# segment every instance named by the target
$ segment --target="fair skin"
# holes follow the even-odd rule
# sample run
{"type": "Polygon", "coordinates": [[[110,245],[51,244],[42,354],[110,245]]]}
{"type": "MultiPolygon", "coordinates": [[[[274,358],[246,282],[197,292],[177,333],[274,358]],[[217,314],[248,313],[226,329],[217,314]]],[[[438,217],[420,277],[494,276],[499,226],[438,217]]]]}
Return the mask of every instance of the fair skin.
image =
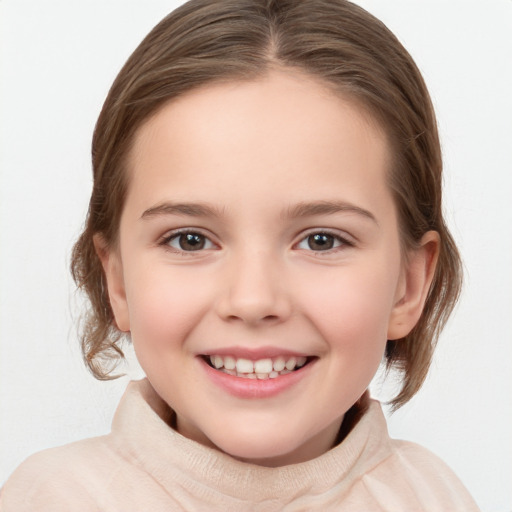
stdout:
{"type": "Polygon", "coordinates": [[[434,269],[438,247],[437,233],[428,232],[403,263],[395,206],[385,180],[391,157],[384,132],[359,107],[305,75],[277,69],[256,81],[207,85],[167,104],[139,129],[129,160],[129,189],[121,220],[118,246],[109,252],[98,236],[95,242],[107,276],[109,294],[118,328],[130,333],[139,361],[156,392],[177,414],[177,430],[187,437],[243,460],[271,467],[309,460],[331,449],[345,413],[365,391],[381,362],[387,340],[404,337],[419,319],[434,269]],[[285,361],[294,371],[281,370],[285,361]]]}

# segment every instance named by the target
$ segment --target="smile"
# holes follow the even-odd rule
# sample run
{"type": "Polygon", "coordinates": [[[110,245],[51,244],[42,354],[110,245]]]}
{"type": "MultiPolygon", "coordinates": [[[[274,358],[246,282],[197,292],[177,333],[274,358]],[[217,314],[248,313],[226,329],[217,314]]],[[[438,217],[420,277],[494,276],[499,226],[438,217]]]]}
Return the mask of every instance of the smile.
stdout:
{"type": "Polygon", "coordinates": [[[198,358],[205,373],[210,382],[217,388],[239,399],[270,399],[294,388],[311,374],[319,359],[317,356],[307,356],[303,354],[294,354],[279,350],[275,347],[260,347],[257,351],[238,347],[232,352],[225,349],[220,353],[201,354],[198,358]]]}
{"type": "Polygon", "coordinates": [[[296,357],[294,356],[279,356],[272,358],[264,358],[254,361],[244,358],[236,358],[232,356],[211,355],[205,357],[205,361],[213,368],[223,373],[233,376],[249,379],[257,379],[261,380],[274,379],[280,376],[291,373],[305,366],[311,359],[303,356],[296,357]]]}

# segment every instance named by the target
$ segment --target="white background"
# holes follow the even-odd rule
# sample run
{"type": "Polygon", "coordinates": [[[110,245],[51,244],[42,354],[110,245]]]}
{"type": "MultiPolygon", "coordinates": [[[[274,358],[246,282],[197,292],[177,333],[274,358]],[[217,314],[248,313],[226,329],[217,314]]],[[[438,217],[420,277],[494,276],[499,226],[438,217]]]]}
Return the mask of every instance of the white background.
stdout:
{"type": "MultiPolygon", "coordinates": [[[[85,217],[91,182],[89,148],[93,127],[108,88],[126,58],[154,24],[181,2],[158,0],[74,1],[0,0],[1,39],[0,266],[0,485],[26,456],[44,448],[107,432],[113,412],[127,381],[97,382],[86,372],[80,359],[76,331],[79,302],[68,272],[70,250],[85,217]]],[[[445,157],[446,214],[465,261],[466,284],[460,305],[441,339],[431,373],[421,393],[388,421],[392,435],[421,443],[439,455],[457,472],[484,511],[512,511],[512,502],[512,124],[512,0],[358,0],[360,4],[382,19],[400,38],[422,69],[437,109],[445,157]]],[[[377,397],[386,393],[375,386],[377,397]]]]}

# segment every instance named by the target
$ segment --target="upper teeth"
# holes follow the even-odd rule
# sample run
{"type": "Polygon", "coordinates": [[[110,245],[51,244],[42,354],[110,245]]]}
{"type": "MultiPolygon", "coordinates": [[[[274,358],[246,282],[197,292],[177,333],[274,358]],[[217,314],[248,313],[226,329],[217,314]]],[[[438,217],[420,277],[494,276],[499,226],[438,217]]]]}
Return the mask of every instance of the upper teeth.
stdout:
{"type": "Polygon", "coordinates": [[[297,357],[293,356],[289,357],[279,356],[275,358],[267,358],[254,361],[242,358],[237,359],[231,356],[210,355],[210,361],[215,368],[234,375],[251,378],[258,378],[263,379],[276,377],[281,374],[288,373],[297,368],[304,366],[307,360],[307,357],[297,357]]]}

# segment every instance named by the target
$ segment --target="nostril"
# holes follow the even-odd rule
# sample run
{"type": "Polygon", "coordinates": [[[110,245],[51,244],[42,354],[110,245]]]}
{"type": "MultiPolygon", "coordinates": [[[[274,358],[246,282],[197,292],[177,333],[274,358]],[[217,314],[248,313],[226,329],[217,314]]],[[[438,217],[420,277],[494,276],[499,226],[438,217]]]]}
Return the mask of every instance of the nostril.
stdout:
{"type": "Polygon", "coordinates": [[[277,315],[267,315],[260,318],[256,317],[256,316],[252,318],[248,315],[227,315],[226,320],[234,322],[234,321],[251,322],[258,322],[269,323],[278,322],[280,317],[277,315]]]}
{"type": "Polygon", "coordinates": [[[275,297],[268,293],[265,295],[257,290],[247,290],[243,293],[242,285],[240,283],[237,289],[229,291],[221,296],[216,306],[216,311],[221,318],[230,322],[241,321],[248,324],[254,324],[263,323],[266,325],[277,323],[287,319],[290,315],[291,311],[291,307],[285,297],[275,297]]]}

